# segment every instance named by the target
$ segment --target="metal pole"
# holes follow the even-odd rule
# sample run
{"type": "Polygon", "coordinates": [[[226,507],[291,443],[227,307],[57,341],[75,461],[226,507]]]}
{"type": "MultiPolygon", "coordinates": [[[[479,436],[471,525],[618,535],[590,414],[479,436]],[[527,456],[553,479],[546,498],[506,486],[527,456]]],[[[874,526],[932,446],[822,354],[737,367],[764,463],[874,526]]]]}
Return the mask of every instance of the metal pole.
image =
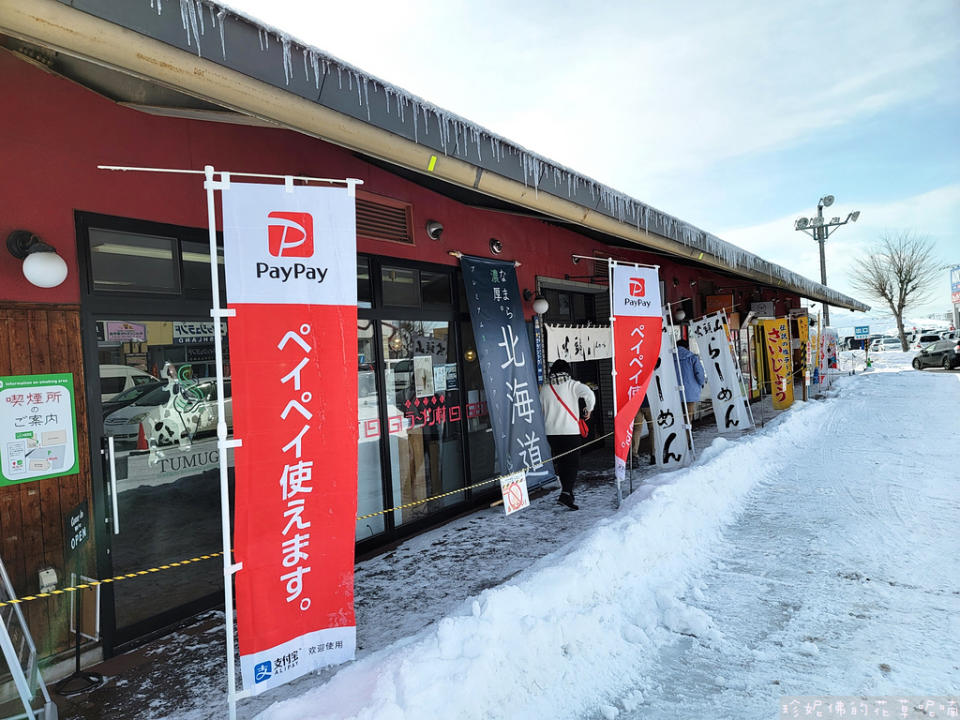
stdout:
{"type": "Polygon", "coordinates": [[[237,692],[236,688],[234,642],[234,603],[232,577],[241,568],[241,564],[234,564],[232,560],[227,451],[242,444],[239,440],[228,441],[225,415],[223,377],[223,352],[220,325],[222,319],[236,314],[232,309],[222,309],[220,303],[215,204],[215,190],[223,190],[229,187],[229,174],[221,173],[221,182],[214,182],[214,166],[206,165],[204,172],[207,203],[212,296],[213,307],[211,313],[215,325],[214,332],[218,417],[217,430],[219,459],[225,614],[226,649],[228,696],[228,717],[232,720],[236,719],[237,692]]]}
{"type": "MultiPolygon", "coordinates": [[[[614,336],[614,325],[615,321],[614,310],[614,267],[617,263],[611,258],[607,258],[608,268],[609,318],[611,333],[611,354],[613,398],[614,438],[615,461],[616,463],[616,435],[617,397],[617,372],[615,360],[616,351],[615,344],[612,340],[614,336]]],[[[621,480],[618,477],[616,481],[617,501],[617,508],[621,506],[623,497],[621,480]]],[[[632,457],[632,446],[630,453],[632,457]]],[[[632,483],[632,473],[631,475],[631,485],[632,483]]]]}
{"type": "MultiPolygon", "coordinates": [[[[815,227],[816,239],[819,244],[821,279],[821,284],[826,286],[827,282],[825,264],[825,242],[827,238],[827,234],[826,229],[823,224],[823,205],[818,202],[818,218],[821,222],[815,227]]],[[[829,326],[829,308],[826,302],[823,303],[824,319],[825,326],[829,326]]]]}

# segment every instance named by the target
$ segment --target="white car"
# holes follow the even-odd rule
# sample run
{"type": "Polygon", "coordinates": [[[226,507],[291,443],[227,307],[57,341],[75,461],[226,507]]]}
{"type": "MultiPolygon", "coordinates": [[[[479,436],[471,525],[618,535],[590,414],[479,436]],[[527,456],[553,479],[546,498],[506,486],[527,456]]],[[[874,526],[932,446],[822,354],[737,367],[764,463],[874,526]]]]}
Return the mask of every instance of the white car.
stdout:
{"type": "Polygon", "coordinates": [[[870,346],[870,351],[883,351],[890,350],[894,351],[903,349],[898,337],[883,337],[875,340],[870,346]]]}
{"type": "Polygon", "coordinates": [[[924,333],[919,335],[916,341],[911,345],[911,349],[916,350],[921,350],[933,343],[938,342],[941,338],[939,334],[933,333],[924,333]]]}
{"type": "Polygon", "coordinates": [[[125,365],[106,364],[99,366],[101,389],[101,402],[107,402],[120,393],[136,386],[157,381],[157,378],[137,368],[125,365]]]}

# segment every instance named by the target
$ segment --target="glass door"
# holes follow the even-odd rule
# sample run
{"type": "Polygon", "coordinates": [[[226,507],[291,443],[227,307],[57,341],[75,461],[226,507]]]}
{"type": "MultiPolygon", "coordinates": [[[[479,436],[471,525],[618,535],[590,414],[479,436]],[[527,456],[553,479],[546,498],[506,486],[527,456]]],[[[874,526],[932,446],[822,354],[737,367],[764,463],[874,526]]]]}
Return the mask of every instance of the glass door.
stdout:
{"type": "Polygon", "coordinates": [[[454,492],[464,487],[462,429],[466,419],[461,400],[461,379],[458,374],[453,323],[449,321],[383,320],[380,324],[383,364],[380,377],[386,394],[393,504],[398,506],[447,493],[451,494],[431,502],[399,510],[394,513],[394,522],[397,526],[418,520],[444,507],[464,501],[464,492],[454,492]]]}
{"type": "MultiPolygon", "coordinates": [[[[117,318],[96,319],[104,446],[113,451],[107,455],[107,504],[111,520],[110,551],[113,575],[144,570],[222,550],[218,454],[216,432],[218,419],[214,348],[215,323],[182,319],[128,320],[117,318]]],[[[222,595],[222,561],[216,557],[114,584],[114,625],[119,642],[216,603],[222,595]]],[[[228,429],[232,426],[230,383],[226,376],[224,388],[228,429]]],[[[227,351],[225,323],[219,328],[227,351]]],[[[225,373],[229,375],[229,358],[225,358],[225,373]]]]}

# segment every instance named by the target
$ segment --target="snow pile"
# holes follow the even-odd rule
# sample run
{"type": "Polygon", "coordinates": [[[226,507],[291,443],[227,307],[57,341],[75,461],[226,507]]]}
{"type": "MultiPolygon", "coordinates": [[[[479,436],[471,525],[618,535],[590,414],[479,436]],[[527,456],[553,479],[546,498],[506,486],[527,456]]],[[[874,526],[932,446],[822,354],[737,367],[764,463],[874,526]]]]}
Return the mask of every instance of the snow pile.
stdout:
{"type": "Polygon", "coordinates": [[[619,716],[615,702],[628,711],[643,700],[634,693],[659,650],[687,638],[708,647],[723,646],[725,639],[702,608],[693,581],[706,564],[724,526],[735,519],[751,489],[785,471],[783,447],[815,441],[824,424],[830,403],[811,403],[788,412],[757,433],[734,442],[715,439],[692,468],[661,475],[635,492],[615,515],[505,584],[466,601],[461,609],[419,633],[345,667],[327,683],[296,698],[273,705],[259,716],[264,720],[347,718],[378,720],[411,720],[432,717],[461,718],[619,716]]]}

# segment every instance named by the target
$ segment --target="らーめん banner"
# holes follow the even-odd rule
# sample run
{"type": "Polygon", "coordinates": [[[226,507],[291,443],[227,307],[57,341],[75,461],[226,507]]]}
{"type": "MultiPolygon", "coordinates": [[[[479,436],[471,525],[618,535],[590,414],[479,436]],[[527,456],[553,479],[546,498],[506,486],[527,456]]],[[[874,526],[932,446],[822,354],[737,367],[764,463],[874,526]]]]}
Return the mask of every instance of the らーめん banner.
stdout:
{"type": "Polygon", "coordinates": [[[494,438],[498,472],[502,474],[517,472],[525,468],[528,487],[537,487],[555,477],[540,404],[535,365],[519,299],[519,290],[514,263],[463,256],[461,261],[467,300],[469,307],[494,438]]]}
{"type": "Polygon", "coordinates": [[[614,423],[616,477],[621,481],[625,476],[626,462],[630,452],[634,419],[640,407],[659,356],[663,324],[658,269],[617,263],[610,261],[611,312],[613,319],[614,365],[614,390],[617,410],[614,423]]]}
{"type": "Polygon", "coordinates": [[[685,406],[676,341],[672,327],[664,319],[661,331],[661,339],[658,356],[646,394],[651,414],[653,459],[658,466],[665,467],[688,466],[693,458],[692,440],[685,406]]]}
{"type": "Polygon", "coordinates": [[[355,197],[345,189],[264,185],[234,183],[223,193],[224,249],[228,304],[237,312],[229,321],[234,433],[243,443],[235,451],[235,558],[243,567],[235,576],[241,670],[244,687],[255,695],[320,667],[354,658],[356,633],[353,600],[354,535],[357,497],[357,342],[355,197]]]}
{"type": "Polygon", "coordinates": [[[691,324],[691,331],[696,340],[710,389],[713,412],[718,430],[721,434],[741,431],[753,427],[732,347],[729,340],[725,313],[719,312],[702,317],[691,324]]]}

